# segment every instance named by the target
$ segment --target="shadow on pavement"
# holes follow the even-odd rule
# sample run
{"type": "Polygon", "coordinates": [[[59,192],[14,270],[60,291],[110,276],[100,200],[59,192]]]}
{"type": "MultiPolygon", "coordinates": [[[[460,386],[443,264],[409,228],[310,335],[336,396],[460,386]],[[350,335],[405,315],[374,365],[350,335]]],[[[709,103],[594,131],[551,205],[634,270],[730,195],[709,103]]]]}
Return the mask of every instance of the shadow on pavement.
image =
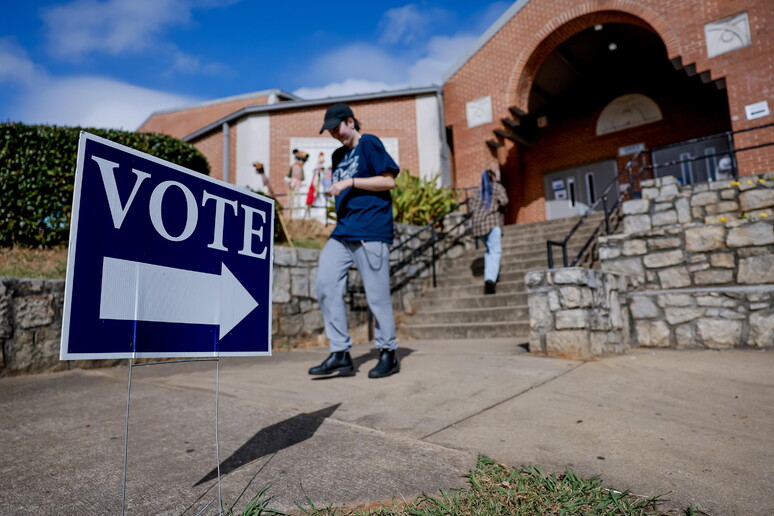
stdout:
{"type": "MultiPolygon", "coordinates": [[[[270,455],[300,443],[312,437],[325,419],[329,417],[337,410],[341,403],[339,403],[312,413],[303,413],[260,430],[229,457],[220,464],[220,471],[221,477],[226,475],[249,463],[267,455],[270,455]]],[[[194,485],[195,487],[217,478],[218,474],[216,467],[194,485]]]]}

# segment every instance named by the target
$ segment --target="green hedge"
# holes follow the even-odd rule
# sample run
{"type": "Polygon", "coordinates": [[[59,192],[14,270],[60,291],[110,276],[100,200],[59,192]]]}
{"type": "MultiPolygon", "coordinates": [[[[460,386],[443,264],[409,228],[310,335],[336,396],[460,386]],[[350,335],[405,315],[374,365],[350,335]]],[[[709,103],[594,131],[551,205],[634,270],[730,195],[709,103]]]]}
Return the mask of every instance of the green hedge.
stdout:
{"type": "Polygon", "coordinates": [[[208,175],[209,167],[205,157],[192,145],[165,135],[146,133],[136,133],[117,130],[93,129],[12,123],[1,123],[0,128],[0,246],[6,247],[15,245],[39,247],[53,247],[67,245],[72,202],[79,136],[82,130],[208,175]]]}

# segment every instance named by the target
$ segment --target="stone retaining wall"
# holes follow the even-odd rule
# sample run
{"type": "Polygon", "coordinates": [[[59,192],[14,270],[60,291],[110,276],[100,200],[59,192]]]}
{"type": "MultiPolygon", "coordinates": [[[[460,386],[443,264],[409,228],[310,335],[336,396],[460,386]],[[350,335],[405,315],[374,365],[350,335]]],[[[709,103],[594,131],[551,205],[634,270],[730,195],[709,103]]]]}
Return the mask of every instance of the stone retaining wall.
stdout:
{"type": "Polygon", "coordinates": [[[622,205],[624,234],[600,238],[599,255],[602,270],[629,276],[632,280],[627,302],[633,322],[634,345],[679,348],[774,347],[774,311],[772,307],[774,286],[774,172],[761,176],[681,187],[672,176],[642,182],[642,199],[628,201],[622,205]]]}
{"type": "Polygon", "coordinates": [[[774,346],[774,312],[771,307],[774,300],[774,286],[732,287],[633,292],[628,295],[629,306],[638,346],[663,347],[682,349],[698,348],[721,349],[746,346],[764,348],[774,346]]]}
{"type": "Polygon", "coordinates": [[[598,250],[601,272],[584,269],[537,271],[528,274],[531,335],[530,347],[547,354],[589,356],[618,352],[631,345],[685,349],[689,348],[774,347],[774,172],[737,180],[682,186],[671,176],[641,182],[642,198],[623,203],[623,234],[600,237],[598,250]]]}
{"type": "Polygon", "coordinates": [[[639,289],[667,289],[715,286],[774,284],[774,217],[766,218],[737,219],[711,224],[673,226],[632,234],[616,235],[600,238],[599,255],[602,270],[615,273],[633,276],[639,289]]]}
{"type": "MultiPolygon", "coordinates": [[[[117,364],[119,360],[59,361],[59,353],[65,280],[51,280],[0,278],[0,375],[30,373],[63,370],[75,367],[101,367],[117,364]]],[[[272,329],[273,346],[293,345],[306,340],[324,341],[322,316],[316,298],[315,281],[320,250],[275,246],[274,251],[272,329]]],[[[393,277],[393,283],[402,287],[392,295],[397,313],[408,309],[427,283],[431,273],[431,252],[427,251],[416,258],[414,262],[393,277]]],[[[438,246],[438,252],[457,253],[468,244],[464,226],[455,231],[454,236],[438,246]]],[[[351,305],[350,325],[354,327],[366,322],[365,299],[356,297],[351,305]]],[[[391,262],[398,263],[431,237],[428,231],[419,238],[415,238],[399,252],[391,253],[391,262]]],[[[396,242],[401,242],[420,228],[414,226],[396,225],[396,242]]],[[[354,269],[349,275],[354,286],[360,281],[354,269]]],[[[450,224],[454,225],[463,215],[453,214],[450,224]]]]}
{"type": "Polygon", "coordinates": [[[774,171],[758,176],[748,176],[739,180],[719,181],[683,186],[672,176],[642,181],[640,185],[642,198],[625,202],[622,209],[624,215],[623,234],[639,233],[666,226],[723,222],[741,218],[772,216],[774,205],[774,171]]]}
{"type": "Polygon", "coordinates": [[[529,294],[528,299],[530,319],[530,352],[572,358],[586,358],[620,352],[630,347],[631,331],[625,296],[628,288],[628,277],[584,268],[565,268],[528,272],[525,279],[529,294]]]}

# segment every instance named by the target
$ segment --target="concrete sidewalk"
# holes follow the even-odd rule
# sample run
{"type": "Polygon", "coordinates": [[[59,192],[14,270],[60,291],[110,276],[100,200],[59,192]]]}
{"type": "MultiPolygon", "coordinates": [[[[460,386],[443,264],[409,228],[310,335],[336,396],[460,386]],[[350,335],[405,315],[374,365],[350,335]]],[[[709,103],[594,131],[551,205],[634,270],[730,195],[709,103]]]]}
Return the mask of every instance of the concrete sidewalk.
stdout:
{"type": "MultiPolygon", "coordinates": [[[[318,506],[351,506],[370,501],[387,501],[466,485],[465,473],[474,466],[478,452],[513,466],[535,464],[557,473],[568,467],[584,476],[599,475],[605,485],[647,496],[666,494],[671,506],[686,509],[690,504],[712,515],[774,515],[774,352],[744,350],[712,351],[631,350],[628,354],[586,363],[530,356],[512,340],[484,341],[407,341],[402,343],[402,372],[378,381],[366,377],[377,355],[365,345],[352,349],[360,371],[352,378],[312,379],[305,371],[328,355],[322,348],[275,353],[272,357],[220,361],[219,429],[222,494],[225,504],[240,509],[263,486],[271,483],[272,507],[290,511],[309,497],[318,506]]],[[[62,515],[120,514],[125,411],[128,367],[0,379],[0,514],[30,514],[44,510],[62,515]]],[[[201,362],[138,367],[133,370],[126,514],[195,515],[217,497],[214,413],[215,363],[201,362]]],[[[217,514],[214,502],[203,514],[217,514]]]]}

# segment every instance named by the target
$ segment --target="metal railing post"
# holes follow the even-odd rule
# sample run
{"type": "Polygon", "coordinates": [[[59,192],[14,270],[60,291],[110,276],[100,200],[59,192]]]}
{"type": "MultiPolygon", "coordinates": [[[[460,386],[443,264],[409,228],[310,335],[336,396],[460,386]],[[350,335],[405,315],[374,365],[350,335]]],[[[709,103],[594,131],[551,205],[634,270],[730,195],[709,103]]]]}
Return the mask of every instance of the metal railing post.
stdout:
{"type": "Polygon", "coordinates": [[[563,263],[563,267],[568,267],[568,255],[567,246],[567,242],[566,240],[562,242],[562,251],[563,263]]]}
{"type": "Polygon", "coordinates": [[[431,246],[431,251],[432,283],[434,289],[437,285],[436,274],[436,250],[435,246],[436,238],[436,232],[435,228],[431,228],[431,239],[432,237],[431,246]]]}
{"type": "Polygon", "coordinates": [[[552,240],[551,242],[550,240],[546,242],[547,246],[548,266],[549,269],[553,269],[554,265],[552,249],[553,250],[552,240]]]}
{"type": "Polygon", "coordinates": [[[734,178],[738,177],[738,168],[735,149],[734,146],[733,132],[728,132],[727,136],[729,148],[729,152],[731,160],[732,172],[734,178]]]}
{"type": "Polygon", "coordinates": [[[602,201],[603,205],[604,217],[606,229],[606,234],[609,235],[611,234],[611,230],[609,220],[609,210],[607,204],[607,196],[603,194],[603,199],[602,201]]]}

